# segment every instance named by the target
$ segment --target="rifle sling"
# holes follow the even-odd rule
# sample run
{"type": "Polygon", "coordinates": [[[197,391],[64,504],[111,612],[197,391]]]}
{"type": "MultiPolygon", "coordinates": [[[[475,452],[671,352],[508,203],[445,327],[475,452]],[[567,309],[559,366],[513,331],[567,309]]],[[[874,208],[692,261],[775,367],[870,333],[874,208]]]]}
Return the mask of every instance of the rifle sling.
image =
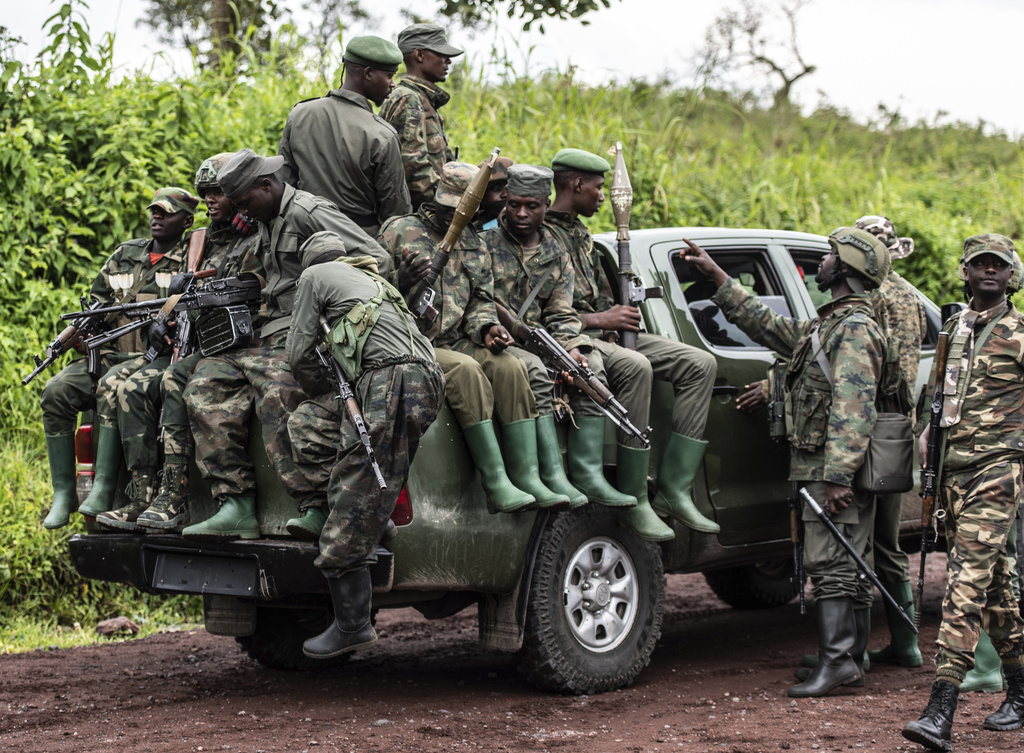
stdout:
{"type": "Polygon", "coordinates": [[[538,282],[530,292],[520,307],[516,315],[516,320],[521,321],[523,316],[532,304],[538,295],[540,290],[549,278],[553,271],[553,266],[549,266],[545,271],[538,282]]]}

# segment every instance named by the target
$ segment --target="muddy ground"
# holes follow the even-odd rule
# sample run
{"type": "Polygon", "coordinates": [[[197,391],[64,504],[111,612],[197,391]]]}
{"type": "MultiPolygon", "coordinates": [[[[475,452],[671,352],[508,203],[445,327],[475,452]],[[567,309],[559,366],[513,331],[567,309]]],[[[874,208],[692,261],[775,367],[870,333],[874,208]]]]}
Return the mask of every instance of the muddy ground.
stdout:
{"type": "MultiPolygon", "coordinates": [[[[338,670],[298,674],[264,669],[238,651],[235,641],[196,630],[89,647],[0,656],[0,749],[7,751],[308,751],[557,751],[587,753],[610,751],[921,751],[903,739],[898,730],[924,708],[931,682],[944,557],[930,558],[922,632],[927,658],[922,669],[874,666],[863,689],[842,689],[823,699],[791,700],[785,694],[800,655],[814,647],[814,618],[800,616],[796,604],[770,611],[740,612],[727,607],[708,590],[701,576],[669,576],[666,619],[652,663],[631,687],[598,696],[568,697],[538,693],[518,676],[511,656],[477,648],[475,609],[432,623],[410,609],[381,612],[377,624],[383,640],[338,670]]],[[[990,732],[980,728],[984,717],[998,706],[1002,696],[975,694],[962,698],[954,729],[954,751],[1024,751],[1024,731],[990,732]]],[[[881,603],[875,602],[871,648],[887,641],[881,603]]]]}

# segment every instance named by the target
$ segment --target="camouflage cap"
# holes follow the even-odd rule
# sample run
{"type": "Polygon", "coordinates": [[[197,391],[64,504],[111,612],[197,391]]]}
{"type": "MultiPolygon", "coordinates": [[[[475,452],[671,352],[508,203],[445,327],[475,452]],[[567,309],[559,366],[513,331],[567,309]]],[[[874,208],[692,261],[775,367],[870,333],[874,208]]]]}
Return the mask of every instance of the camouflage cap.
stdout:
{"type": "Polygon", "coordinates": [[[963,255],[961,259],[961,264],[967,264],[974,258],[984,254],[992,254],[1012,265],[1014,261],[1014,253],[1015,249],[1012,239],[999,234],[987,233],[968,237],[965,241],[963,255]]]}
{"type": "Polygon", "coordinates": [[[549,197],[552,187],[553,171],[546,167],[526,164],[515,164],[508,169],[508,177],[507,190],[509,194],[530,197],[549,197]]]}
{"type": "Polygon", "coordinates": [[[601,174],[608,172],[611,168],[610,164],[603,158],[598,155],[580,149],[566,148],[556,153],[551,165],[553,172],[570,171],[576,171],[601,174]]]}
{"type": "Polygon", "coordinates": [[[159,189],[154,196],[152,201],[147,205],[146,209],[159,208],[170,214],[184,211],[193,216],[199,204],[199,199],[184,189],[172,186],[159,189]]]}
{"type": "Polygon", "coordinates": [[[203,189],[210,188],[218,185],[217,178],[219,172],[235,153],[220,153],[205,160],[197,171],[194,182],[197,190],[202,195],[203,189]]]}
{"type": "MultiPolygon", "coordinates": [[[[516,164],[512,159],[502,156],[498,156],[493,166],[489,182],[501,180],[507,180],[508,174],[508,168],[516,164]]],[[[483,160],[476,166],[481,169],[487,164],[488,160],[483,160]]]]}
{"type": "Polygon", "coordinates": [[[218,173],[218,182],[225,196],[233,202],[247,190],[258,178],[274,174],[284,164],[284,158],[280,156],[262,157],[249,148],[245,148],[233,155],[218,173]]]}
{"type": "Polygon", "coordinates": [[[357,65],[364,66],[392,73],[397,72],[399,66],[402,62],[403,56],[397,45],[390,41],[377,36],[368,35],[353,37],[346,46],[342,59],[357,65]]]}
{"type": "Polygon", "coordinates": [[[889,249],[890,259],[898,259],[905,258],[914,252],[915,245],[913,239],[907,237],[899,238],[893,223],[889,218],[878,215],[869,215],[860,218],[855,222],[855,227],[869,232],[876,236],[889,249]]]}
{"type": "Polygon", "coordinates": [[[442,27],[432,24],[419,23],[411,25],[400,32],[397,39],[397,46],[403,54],[410,54],[416,49],[425,49],[447,57],[454,57],[462,55],[464,51],[449,44],[444,31],[442,27]]]}
{"type": "Polygon", "coordinates": [[[437,205],[456,208],[461,198],[474,176],[479,172],[479,168],[471,164],[459,162],[448,162],[443,167],[440,183],[437,189],[434,200],[437,205]]]}

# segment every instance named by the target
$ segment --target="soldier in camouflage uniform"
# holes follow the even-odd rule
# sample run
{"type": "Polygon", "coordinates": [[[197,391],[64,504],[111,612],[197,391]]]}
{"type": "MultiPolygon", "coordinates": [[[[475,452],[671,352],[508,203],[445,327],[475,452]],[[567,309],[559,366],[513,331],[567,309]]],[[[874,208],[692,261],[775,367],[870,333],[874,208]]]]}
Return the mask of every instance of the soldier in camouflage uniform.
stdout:
{"type": "MultiPolygon", "coordinates": [[[[400,293],[382,278],[363,271],[361,260],[339,259],[304,270],[298,281],[292,325],[288,335],[288,364],[308,396],[287,421],[297,465],[314,491],[310,504],[329,512],[319,540],[320,554],[315,563],[327,577],[336,619],[324,633],[303,643],[306,656],[328,659],[377,641],[370,617],[371,585],[369,565],[376,562],[376,545],[384,534],[398,496],[406,481],[419,441],[435,417],[444,398],[445,382],[429,341],[419,333],[400,293]],[[387,489],[378,486],[356,428],[314,351],[323,340],[319,319],[323,317],[332,329],[328,348],[353,388],[387,489]]],[[[345,243],[331,233],[317,233],[306,244],[306,253],[327,259],[345,254],[345,243]]]]}
{"type": "MultiPolygon", "coordinates": [[[[437,315],[432,323],[422,317],[416,320],[434,346],[436,358],[446,377],[448,402],[464,434],[468,448],[479,471],[490,511],[511,513],[536,505],[543,507],[568,504],[568,499],[547,489],[539,480],[535,424],[537,411],[523,361],[504,351],[514,341],[498,320],[494,304],[491,260],[472,227],[465,227],[443,270],[433,284],[437,315]],[[503,430],[509,474],[498,445],[492,415],[495,411],[503,430]],[[479,350],[480,362],[472,355],[479,350]]],[[[424,286],[419,282],[426,276],[434,250],[446,234],[458,203],[479,168],[466,163],[446,163],[434,202],[423,203],[415,215],[389,220],[378,237],[382,247],[391,251],[396,265],[398,288],[414,306],[424,286]]]]}
{"type": "Polygon", "coordinates": [[[285,162],[281,177],[294,187],[328,199],[372,237],[376,237],[380,226],[389,218],[410,213],[412,208],[403,165],[401,147],[394,127],[373,112],[371,101],[380,107],[394,86],[392,78],[402,60],[402,54],[394,43],[371,35],[351,38],[345,49],[343,84],[323,97],[298,103],[288,117],[278,150],[285,162]]]}
{"type": "MultiPolygon", "coordinates": [[[[128,468],[136,481],[137,494],[124,507],[97,515],[97,522],[111,528],[133,531],[140,528],[165,531],[179,530],[187,521],[186,491],[188,484],[187,462],[194,452],[183,390],[202,357],[198,351],[164,367],[164,362],[169,360],[169,353],[163,352],[161,357],[148,366],[128,376],[118,390],[118,422],[128,468]],[[163,431],[163,468],[159,490],[154,500],[152,495],[160,467],[159,440],[161,427],[163,431]]],[[[170,283],[172,292],[187,285],[192,271],[216,270],[215,280],[234,277],[244,273],[263,274],[254,226],[241,217],[220,190],[216,180],[217,171],[225,165],[233,153],[221,153],[203,162],[196,175],[196,191],[207,206],[211,224],[205,231],[201,257],[189,260],[189,273],[170,283]]],[[[163,342],[163,351],[171,350],[173,332],[166,322],[153,324],[150,330],[150,343],[163,342]]],[[[199,280],[196,285],[200,287],[207,281],[199,280]]]]}
{"type": "MultiPolygon", "coordinates": [[[[853,476],[862,464],[876,416],[876,404],[887,361],[896,362],[881,328],[873,319],[870,299],[863,291],[879,286],[889,269],[887,248],[868,232],[852,228],[839,228],[828,238],[833,251],[824,258],[815,278],[821,291],[830,291],[833,300],[818,309],[819,318],[809,322],[778,316],[728,276],[703,249],[688,241],[692,251],[685,257],[719,287],[714,299],[725,316],[753,339],[790,359],[785,388],[787,434],[791,446],[790,478],[827,503],[837,526],[863,558],[869,557],[875,497],[853,489],[853,476]]],[[[805,566],[813,587],[818,618],[819,660],[806,681],[788,689],[791,697],[823,696],[840,685],[863,680],[861,668],[873,595],[870,582],[858,576],[857,567],[808,505],[802,514],[805,528],[805,566]]]]}
{"type": "MultiPolygon", "coordinates": [[[[1005,295],[1013,272],[1014,252],[1012,240],[996,233],[967,237],[959,271],[972,296],[968,309],[952,317],[943,327],[952,337],[943,383],[943,410],[940,425],[945,433],[940,485],[948,550],[948,576],[938,640],[937,672],[928,704],[921,718],[904,726],[903,737],[934,750],[951,750],[951,730],[961,682],[972,665],[980,631],[984,627],[1001,658],[1008,687],[1005,703],[982,724],[988,730],[1014,730],[1024,725],[1024,625],[1012,585],[1013,561],[1006,555],[1007,541],[1024,489],[1024,440],[1019,429],[1024,415],[1024,319],[1005,295]]],[[[921,437],[922,446],[927,445],[928,429],[921,437]]]]}
{"type": "MultiPolygon", "coordinates": [[[[673,430],[660,466],[671,471],[659,475],[658,495],[652,504],[646,496],[651,451],[634,438],[618,432],[618,467],[619,487],[639,501],[620,515],[621,522],[643,538],[660,542],[674,538],[674,531],[655,514],[671,516],[692,529],[716,534],[721,528],[698,511],[689,493],[707,444],[701,440],[718,363],[708,352],[645,332],[638,335],[636,352],[615,343],[619,330],[639,331],[640,313],[636,306],[615,304],[611,284],[594,249],[592,237],[579,215],[589,217],[596,213],[605,199],[602,189],[610,164],[600,156],[576,149],[563,149],[552,159],[556,197],[545,221],[570,251],[574,273],[574,307],[595,347],[587,359],[598,378],[608,383],[637,426],[647,427],[654,378],[667,381],[673,386],[675,397],[672,419],[673,430]]],[[[588,401],[582,401],[569,436],[569,477],[573,484],[593,497],[591,480],[582,474],[584,468],[596,465],[586,457],[600,458],[603,452],[605,419],[588,401]]]]}
{"type": "Polygon", "coordinates": [[[196,447],[196,462],[221,508],[213,518],[184,528],[182,536],[202,540],[260,537],[255,505],[255,469],[248,450],[250,417],[254,407],[260,420],[266,451],[283,486],[297,502],[303,516],[288,523],[288,531],[316,539],[323,519],[307,521],[305,499],[313,493],[306,480],[295,468],[286,426],[287,417],[305,397],[287,365],[285,343],[292,316],[296,282],[302,269],[319,261],[302,252],[302,244],[313,234],[326,229],[338,233],[351,255],[372,255],[386,275],[390,273],[391,260],[379,245],[327,200],[293,188],[273,175],[284,164],[281,157],[263,158],[246,148],[234,155],[220,171],[217,180],[225,196],[246,216],[259,222],[260,257],[267,274],[259,337],[252,347],[232,350],[200,361],[184,392],[191,421],[196,447]]]}
{"type": "Polygon", "coordinates": [[[444,128],[444,121],[439,111],[450,99],[450,94],[436,85],[446,80],[452,58],[462,55],[463,51],[448,44],[442,27],[430,24],[413,24],[398,35],[397,44],[404,57],[406,72],[381,107],[380,116],[393,126],[398,134],[405,173],[414,211],[424,202],[432,200],[445,163],[454,159],[444,128]]]}
{"type": "MultiPolygon", "coordinates": [[[[491,255],[495,300],[531,328],[543,327],[579,362],[586,364],[585,354],[592,350],[591,339],[581,332],[582,324],[572,306],[574,273],[568,254],[562,242],[544,222],[550,201],[553,173],[546,167],[518,164],[509,168],[506,211],[499,219],[499,227],[483,232],[481,238],[491,255]]],[[[588,496],[573,486],[565,475],[554,419],[554,386],[541,359],[523,348],[510,346],[509,351],[525,363],[537,407],[536,434],[541,480],[555,494],[567,496],[572,507],[585,504],[588,496]]],[[[620,494],[606,484],[603,501],[635,506],[636,500],[620,494]]],[[[474,355],[480,360],[484,355],[478,349],[474,355]]],[[[602,473],[600,465],[591,472],[602,473]]]]}
{"type": "MultiPolygon", "coordinates": [[[[101,275],[105,292],[97,297],[97,284],[93,288],[94,296],[113,304],[153,300],[166,293],[166,287],[173,275],[185,269],[188,241],[182,237],[193,222],[198,199],[182,188],[168,187],[159,190],[149,206],[152,241],[135,240],[121,246],[107,262],[101,275]],[[120,298],[114,292],[113,277],[124,274],[131,282],[129,290],[120,298]]],[[[110,510],[114,501],[124,446],[118,423],[118,393],[128,376],[151,366],[142,354],[149,346],[149,331],[144,328],[123,337],[118,348],[131,354],[108,370],[96,383],[96,399],[98,440],[93,487],[90,494],[78,510],[90,519],[110,510]]],[[[133,496],[140,487],[135,473],[129,489],[129,497],[133,496]]],[[[112,323],[117,326],[128,321],[124,316],[112,323]]]]}

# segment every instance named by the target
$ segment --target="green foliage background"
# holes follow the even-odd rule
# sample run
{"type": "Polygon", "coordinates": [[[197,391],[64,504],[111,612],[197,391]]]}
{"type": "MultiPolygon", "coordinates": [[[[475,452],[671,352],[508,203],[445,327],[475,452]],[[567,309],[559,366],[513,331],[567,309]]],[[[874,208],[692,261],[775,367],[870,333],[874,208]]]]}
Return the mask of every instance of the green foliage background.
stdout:
{"type": "MultiPolygon", "coordinates": [[[[111,68],[111,39],[96,44],[67,5],[51,20],[50,45],[31,68],[8,62],[0,74],[0,305],[0,514],[0,650],[4,649],[3,627],[27,608],[62,624],[146,609],[146,602],[118,587],[81,582],[67,562],[65,539],[82,525],[48,533],[39,525],[48,505],[48,478],[38,404],[43,377],[23,389],[19,379],[31,369],[30,357],[55,337],[59,312],[74,309],[107,255],[123,240],[147,235],[145,205],[160,185],[191,186],[195,168],[206,156],[247,146],[267,155],[275,152],[284,121],[293,104],[330,88],[295,59],[271,50],[246,78],[204,69],[176,81],[156,81],[141,73],[114,80],[111,68]]],[[[938,303],[960,298],[954,267],[964,236],[990,230],[1020,238],[1024,219],[1024,151],[1020,143],[967,124],[907,125],[892,117],[887,124],[866,126],[833,109],[804,116],[795,111],[765,110],[752,101],[711,91],[676,91],[639,82],[625,86],[586,87],[556,73],[534,79],[520,78],[509,64],[501,81],[485,81],[481,72],[459,69],[447,84],[454,96],[444,112],[450,136],[466,161],[480,161],[496,146],[516,161],[546,163],[560,147],[575,146],[603,153],[615,140],[623,140],[635,194],[633,227],[691,225],[795,229],[824,234],[869,212],[893,217],[900,233],[916,239],[917,253],[897,269],[938,303]]],[[[609,206],[590,222],[595,232],[614,228],[609,206]]],[[[195,602],[172,602],[173,608],[195,616],[195,602]]]]}

